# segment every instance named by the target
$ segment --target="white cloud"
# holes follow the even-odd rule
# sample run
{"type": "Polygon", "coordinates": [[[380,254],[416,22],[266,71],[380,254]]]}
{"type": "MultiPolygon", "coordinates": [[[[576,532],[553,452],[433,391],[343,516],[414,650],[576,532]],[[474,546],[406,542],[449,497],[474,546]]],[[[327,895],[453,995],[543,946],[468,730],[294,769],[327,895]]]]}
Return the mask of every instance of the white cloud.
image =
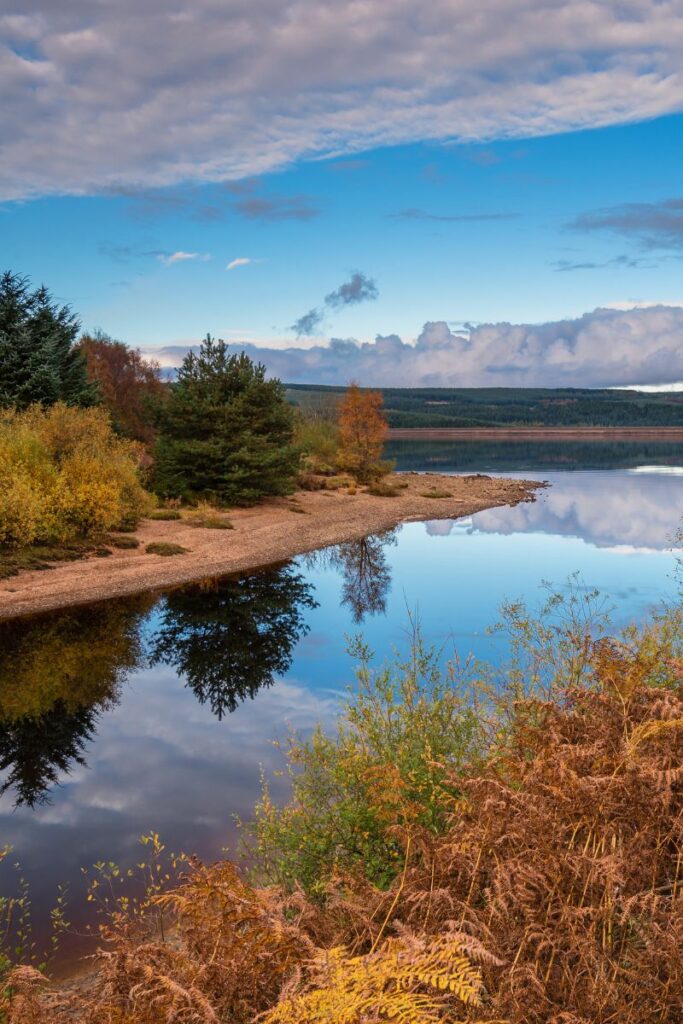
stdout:
{"type": "Polygon", "coordinates": [[[384,0],[233,0],[228,4],[205,0],[169,5],[159,0],[120,0],[110,4],[79,0],[48,4],[40,0],[11,0],[0,20],[0,140],[0,199],[47,193],[82,193],[123,185],[160,186],[181,182],[234,179],[271,170],[301,158],[356,152],[368,147],[422,139],[465,140],[532,136],[649,118],[683,109],[683,9],[680,0],[433,0],[428,4],[392,4],[384,0]]]}
{"type": "MultiPolygon", "coordinates": [[[[630,310],[597,309],[578,318],[541,324],[479,324],[466,331],[453,332],[445,321],[428,322],[415,342],[405,341],[395,334],[377,337],[373,342],[359,343],[353,340],[333,339],[327,344],[279,348],[236,341],[232,344],[265,363],[270,373],[288,382],[331,384],[344,384],[354,379],[368,386],[454,386],[467,387],[516,386],[627,387],[661,385],[683,380],[683,308],[657,306],[630,310]]],[[[165,366],[178,365],[189,346],[179,345],[166,347],[156,352],[165,366]]]]}
{"type": "Polygon", "coordinates": [[[252,264],[254,262],[251,258],[245,257],[240,257],[234,259],[227,264],[226,269],[228,272],[236,268],[252,264]]]}
{"type": "Polygon", "coordinates": [[[170,254],[158,254],[158,260],[166,265],[172,265],[178,263],[189,261],[208,261],[211,255],[207,253],[188,252],[180,250],[170,254]]]}

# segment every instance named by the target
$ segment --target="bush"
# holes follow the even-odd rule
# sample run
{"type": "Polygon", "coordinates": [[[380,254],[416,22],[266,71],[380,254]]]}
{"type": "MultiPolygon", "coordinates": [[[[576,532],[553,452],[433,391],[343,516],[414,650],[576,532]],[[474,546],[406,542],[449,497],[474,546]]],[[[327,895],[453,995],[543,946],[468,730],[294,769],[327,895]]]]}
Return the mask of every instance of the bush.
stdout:
{"type": "Polygon", "coordinates": [[[174,509],[158,508],[160,509],[155,509],[148,514],[147,518],[151,520],[160,521],[177,521],[182,519],[182,516],[180,512],[174,509]]]}
{"type": "Polygon", "coordinates": [[[113,547],[124,550],[137,549],[140,545],[140,541],[135,537],[128,535],[123,535],[121,536],[113,536],[107,537],[106,542],[113,547]]]}
{"type": "Polygon", "coordinates": [[[311,894],[320,894],[337,871],[356,870],[381,887],[387,885],[401,865],[400,844],[387,837],[387,826],[410,819],[432,832],[442,829],[457,791],[445,777],[478,756],[480,733],[476,710],[464,701],[455,679],[441,676],[437,650],[425,646],[417,633],[409,660],[373,671],[370,651],[357,640],[350,651],[360,659],[356,688],[345,708],[336,734],[329,738],[318,728],[309,741],[292,738],[286,750],[293,788],[293,801],[282,809],[273,806],[266,786],[245,840],[262,879],[289,887],[300,885],[311,894]]]}
{"type": "Polygon", "coordinates": [[[306,472],[327,475],[333,475],[336,470],[339,443],[338,436],[338,429],[335,423],[321,417],[299,413],[295,419],[294,442],[303,455],[303,464],[306,472]]]}
{"type": "Polygon", "coordinates": [[[452,497],[452,493],[443,489],[433,488],[431,490],[424,492],[420,492],[420,496],[426,498],[439,499],[443,499],[452,497]]]}
{"type": "Polygon", "coordinates": [[[80,409],[59,403],[46,410],[37,405],[21,413],[8,411],[0,415],[0,546],[19,547],[34,544],[66,543],[100,537],[108,531],[133,524],[149,509],[150,502],[138,479],[138,450],[136,446],[115,436],[106,413],[100,409],[80,409]]]}
{"type": "Polygon", "coordinates": [[[152,542],[147,544],[145,549],[146,553],[167,557],[187,553],[188,549],[176,543],[158,542],[152,542]]]}
{"type": "Polygon", "coordinates": [[[368,493],[373,496],[382,497],[397,497],[400,493],[400,489],[392,484],[384,481],[377,481],[377,482],[368,487],[368,493]]]}

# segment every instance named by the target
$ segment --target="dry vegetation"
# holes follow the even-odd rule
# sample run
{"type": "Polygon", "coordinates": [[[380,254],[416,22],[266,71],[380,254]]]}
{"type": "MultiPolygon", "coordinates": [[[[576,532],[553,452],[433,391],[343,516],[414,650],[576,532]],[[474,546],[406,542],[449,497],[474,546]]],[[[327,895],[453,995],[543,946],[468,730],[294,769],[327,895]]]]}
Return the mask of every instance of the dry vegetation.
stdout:
{"type": "Polygon", "coordinates": [[[362,655],[359,697],[351,699],[337,737],[295,743],[294,764],[301,780],[287,809],[262,807],[255,827],[257,868],[268,874],[267,854],[285,850],[291,872],[275,885],[248,879],[229,861],[208,865],[185,859],[180,877],[164,892],[151,872],[147,897],[140,903],[116,900],[107,907],[98,972],[85,987],[53,989],[31,967],[19,967],[6,980],[4,1013],[11,1024],[75,1021],[91,1024],[248,1024],[367,1024],[390,1020],[413,1024],[461,1021],[518,1024],[648,1024],[678,1021],[683,999],[683,914],[683,671],[680,610],[672,610],[641,632],[631,630],[617,640],[570,624],[529,623],[516,605],[509,610],[514,634],[527,637],[503,688],[479,704],[476,716],[453,678],[439,678],[433,658],[418,642],[405,665],[373,673],[362,655]],[[526,657],[537,669],[520,676],[526,657]]]}

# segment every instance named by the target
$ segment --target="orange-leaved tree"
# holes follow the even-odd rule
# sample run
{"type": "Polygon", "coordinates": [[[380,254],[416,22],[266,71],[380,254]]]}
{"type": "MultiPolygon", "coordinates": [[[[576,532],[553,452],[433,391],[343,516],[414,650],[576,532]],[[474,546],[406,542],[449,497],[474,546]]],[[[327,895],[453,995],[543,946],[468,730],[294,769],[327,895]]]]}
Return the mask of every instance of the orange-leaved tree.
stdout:
{"type": "Polygon", "coordinates": [[[354,381],[349,387],[339,406],[338,416],[339,434],[339,446],[338,463],[341,468],[347,470],[361,483],[368,483],[381,472],[380,458],[388,430],[388,425],[382,410],[383,398],[380,391],[361,390],[354,381]]]}
{"type": "Polygon", "coordinates": [[[100,331],[85,335],[80,340],[79,346],[85,357],[88,377],[98,385],[103,402],[110,411],[115,428],[128,437],[148,443],[154,440],[154,408],[165,399],[166,389],[161,377],[160,366],[155,362],[144,359],[140,351],[130,348],[122,342],[114,340],[100,331]]]}

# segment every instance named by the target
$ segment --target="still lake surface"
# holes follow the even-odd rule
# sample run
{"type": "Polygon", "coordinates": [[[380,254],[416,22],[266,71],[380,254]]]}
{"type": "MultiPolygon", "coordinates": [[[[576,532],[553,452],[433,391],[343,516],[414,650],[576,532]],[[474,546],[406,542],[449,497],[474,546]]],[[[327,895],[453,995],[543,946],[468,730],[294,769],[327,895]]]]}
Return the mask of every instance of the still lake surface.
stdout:
{"type": "MultiPolygon", "coordinates": [[[[59,882],[69,885],[75,923],[83,906],[82,867],[104,859],[127,865],[139,858],[138,836],[154,829],[170,848],[213,858],[235,845],[234,815],[248,817],[260,790],[260,769],[270,776],[282,763],[273,741],[335,719],[341,697],[354,677],[346,639],[361,632],[380,661],[406,646],[410,611],[419,615],[425,636],[443,646],[444,658],[471,653],[497,662],[505,656],[502,639],[486,635],[504,599],[524,598],[532,607],[543,601],[542,580],[562,588],[572,573],[607,596],[619,623],[637,620],[678,593],[672,544],[683,513],[683,450],[673,444],[518,444],[402,442],[389,447],[398,469],[499,473],[548,480],[536,503],[481,512],[467,519],[408,524],[386,535],[344,545],[261,572],[176,590],[162,597],[140,597],[0,626],[0,763],[4,788],[0,803],[0,844],[10,844],[31,887],[38,934],[59,882]]],[[[9,890],[11,869],[6,862],[0,875],[0,892],[9,890]]],[[[275,778],[273,796],[284,795],[284,783],[275,778]]]]}

